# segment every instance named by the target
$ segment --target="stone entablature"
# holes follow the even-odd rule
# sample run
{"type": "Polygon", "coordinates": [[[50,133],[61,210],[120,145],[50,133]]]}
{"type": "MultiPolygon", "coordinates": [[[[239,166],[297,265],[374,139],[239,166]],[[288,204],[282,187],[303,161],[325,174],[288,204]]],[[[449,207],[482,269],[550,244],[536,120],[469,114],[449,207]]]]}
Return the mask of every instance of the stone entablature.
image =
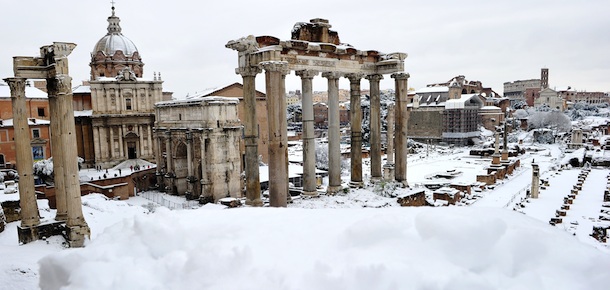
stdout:
{"type": "Polygon", "coordinates": [[[237,110],[238,99],[222,97],[201,97],[185,100],[161,102],[156,105],[155,137],[159,145],[156,153],[158,183],[163,185],[164,189],[171,194],[185,195],[189,198],[197,198],[217,200],[226,197],[242,197],[240,166],[241,156],[239,147],[242,127],[237,110]]]}

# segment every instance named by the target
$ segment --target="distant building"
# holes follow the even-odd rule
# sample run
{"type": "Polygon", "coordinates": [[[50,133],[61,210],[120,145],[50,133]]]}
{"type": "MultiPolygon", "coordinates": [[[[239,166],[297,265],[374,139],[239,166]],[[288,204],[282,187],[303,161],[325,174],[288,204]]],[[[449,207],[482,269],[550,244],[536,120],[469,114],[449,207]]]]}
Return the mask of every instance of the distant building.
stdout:
{"type": "Polygon", "coordinates": [[[314,126],[318,128],[327,128],[328,126],[328,106],[324,103],[314,103],[313,105],[314,121],[314,126]]]}
{"type": "MultiPolygon", "coordinates": [[[[25,90],[26,106],[29,110],[28,115],[28,123],[30,131],[30,144],[34,161],[49,158],[51,154],[49,105],[47,95],[44,91],[27,85],[25,90]]],[[[10,87],[7,85],[0,84],[0,168],[13,168],[16,162],[16,157],[14,137],[13,117],[10,87]]]]}
{"type": "Polygon", "coordinates": [[[564,111],[565,107],[563,98],[554,89],[546,88],[540,91],[540,97],[534,100],[534,107],[548,106],[549,108],[564,111]]]}
{"type": "Polygon", "coordinates": [[[544,88],[548,88],[549,72],[548,68],[541,68],[541,79],[518,80],[513,82],[505,82],[503,95],[511,101],[511,106],[513,106],[520,102],[527,102],[529,106],[533,106],[533,100],[536,96],[539,91],[544,88]]]}

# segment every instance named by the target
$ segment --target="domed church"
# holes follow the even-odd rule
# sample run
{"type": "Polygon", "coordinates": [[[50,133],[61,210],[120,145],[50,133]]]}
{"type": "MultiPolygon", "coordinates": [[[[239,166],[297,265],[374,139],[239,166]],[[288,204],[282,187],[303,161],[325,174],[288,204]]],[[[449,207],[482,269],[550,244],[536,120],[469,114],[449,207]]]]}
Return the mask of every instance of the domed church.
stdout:
{"type": "Polygon", "coordinates": [[[153,79],[143,78],[143,70],[144,64],[136,45],[128,38],[122,34],[119,17],[115,15],[115,9],[113,4],[111,15],[108,19],[107,34],[96,43],[91,54],[91,75],[90,82],[92,115],[91,116],[95,163],[104,167],[110,167],[128,159],[142,159],[154,162],[154,147],[153,129],[155,118],[154,104],[164,100],[161,77],[155,73],[153,79]]]}

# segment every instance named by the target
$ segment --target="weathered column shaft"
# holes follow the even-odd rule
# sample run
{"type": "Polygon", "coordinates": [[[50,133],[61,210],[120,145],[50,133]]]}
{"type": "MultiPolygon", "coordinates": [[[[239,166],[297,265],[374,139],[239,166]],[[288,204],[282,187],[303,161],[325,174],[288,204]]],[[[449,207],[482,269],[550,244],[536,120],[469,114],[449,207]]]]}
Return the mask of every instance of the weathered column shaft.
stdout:
{"type": "Polygon", "coordinates": [[[245,120],[243,120],[244,128],[245,158],[245,164],[244,164],[246,184],[246,204],[253,206],[262,206],[261,195],[259,170],[258,133],[258,127],[256,107],[256,98],[255,79],[257,74],[262,71],[256,67],[237,68],[237,73],[241,75],[243,80],[243,95],[245,114],[245,120]]]}
{"type": "Polygon", "coordinates": [[[350,82],[350,113],[351,135],[350,141],[351,145],[350,153],[351,167],[350,186],[355,187],[363,187],[362,166],[362,121],[361,98],[360,81],[364,74],[348,74],[347,77],[350,82]]]}
{"type": "Polygon", "coordinates": [[[192,132],[187,132],[186,135],[187,157],[187,188],[188,194],[192,194],[193,192],[193,166],[192,162],[193,158],[192,159],[193,149],[192,151],[193,141],[192,132]]]}
{"type": "Polygon", "coordinates": [[[329,167],[329,184],[327,190],[328,194],[335,194],[341,190],[341,167],[340,144],[339,96],[338,95],[338,84],[341,74],[334,72],[325,72],[322,76],[328,79],[328,145],[329,167]]]}
{"type": "Polygon", "coordinates": [[[537,199],[539,196],[540,179],[539,166],[538,164],[532,163],[532,176],[531,193],[531,197],[535,199],[537,199]]]}
{"type": "Polygon", "coordinates": [[[16,161],[16,165],[19,176],[19,180],[18,184],[21,212],[21,227],[30,227],[38,225],[40,221],[34,185],[32,149],[31,145],[30,132],[28,121],[28,111],[26,103],[25,88],[25,78],[8,78],[4,80],[10,85],[12,106],[14,134],[16,161]]]}
{"type": "Polygon", "coordinates": [[[62,143],[62,135],[61,128],[62,118],[61,114],[64,110],[60,107],[61,101],[58,96],[56,80],[55,78],[47,79],[47,88],[49,103],[50,119],[52,150],[53,161],[54,183],[56,206],[57,211],[55,219],[59,221],[67,221],[67,197],[65,185],[64,166],[63,168],[64,160],[63,154],[64,150],[62,143]]]}
{"type": "Polygon", "coordinates": [[[98,143],[101,138],[100,131],[100,127],[94,127],[93,129],[94,139],[93,137],[94,151],[95,156],[94,160],[96,166],[100,165],[98,163],[101,159],[101,152],[99,143],[98,143]],[[97,140],[98,140],[98,142],[94,141],[97,140]]]}
{"type": "Polygon", "coordinates": [[[167,168],[166,169],[166,173],[170,174],[169,173],[174,171],[173,168],[173,162],[171,140],[171,131],[168,129],[165,133],[166,160],[166,164],[167,168]]]}
{"type": "Polygon", "coordinates": [[[286,104],[284,88],[284,80],[283,75],[288,74],[288,64],[285,62],[263,62],[262,65],[265,70],[266,83],[268,128],[269,138],[268,148],[269,156],[269,197],[270,206],[277,207],[286,207],[288,194],[288,166],[286,104]]]}
{"type": "Polygon", "coordinates": [[[394,140],[395,124],[394,126],[395,118],[395,106],[391,104],[388,108],[387,123],[387,141],[386,139],[387,145],[386,150],[387,160],[387,164],[394,164],[394,140]]]}
{"type": "Polygon", "coordinates": [[[395,84],[396,116],[395,120],[396,134],[396,144],[395,152],[396,150],[395,165],[395,180],[402,183],[404,186],[408,186],[407,179],[407,134],[407,104],[408,82],[409,74],[405,73],[396,73],[391,75],[395,80],[395,84]]]}
{"type": "Polygon", "coordinates": [[[211,195],[207,192],[208,176],[208,171],[206,159],[206,152],[207,154],[206,145],[206,140],[205,135],[206,134],[202,133],[201,140],[201,174],[202,174],[200,182],[201,184],[201,196],[203,197],[211,195]]]}
{"type": "Polygon", "coordinates": [[[370,82],[370,140],[371,175],[371,179],[376,180],[380,179],[382,175],[381,170],[381,136],[380,93],[379,81],[384,78],[382,74],[368,75],[367,78],[370,82]]]}
{"type": "Polygon", "coordinates": [[[68,215],[67,224],[68,227],[81,227],[86,230],[86,236],[89,236],[89,230],[84,218],[82,211],[81,194],[80,187],[76,137],[74,119],[73,100],[71,86],[71,78],[67,75],[59,75],[56,77],[57,83],[58,97],[61,103],[60,107],[62,110],[61,115],[63,116],[61,124],[62,148],[65,150],[63,156],[63,162],[65,181],[67,204],[67,211],[68,215]]]}
{"type": "Polygon", "coordinates": [[[295,73],[302,78],[302,113],[303,135],[303,179],[304,177],[303,188],[304,195],[313,196],[317,195],[316,187],[315,158],[314,116],[313,111],[312,80],[318,73],[317,71],[299,71],[295,73]]]}

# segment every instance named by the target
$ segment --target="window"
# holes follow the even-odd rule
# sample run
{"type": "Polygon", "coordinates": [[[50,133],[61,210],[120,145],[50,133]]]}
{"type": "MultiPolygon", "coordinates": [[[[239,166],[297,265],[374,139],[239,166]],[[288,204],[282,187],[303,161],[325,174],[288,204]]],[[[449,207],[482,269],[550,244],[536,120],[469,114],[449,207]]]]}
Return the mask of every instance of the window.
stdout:
{"type": "Polygon", "coordinates": [[[126,110],[132,110],[132,100],[129,98],[128,98],[125,100],[126,104],[126,110]]]}
{"type": "Polygon", "coordinates": [[[38,114],[38,116],[41,117],[45,117],[45,108],[43,107],[39,107],[37,108],[38,114]]]}
{"type": "Polygon", "coordinates": [[[32,129],[32,138],[40,138],[40,129],[32,129]]]}
{"type": "Polygon", "coordinates": [[[33,149],[32,150],[33,158],[36,162],[36,160],[40,160],[44,159],[44,150],[42,146],[35,146],[31,148],[33,149]]]}

